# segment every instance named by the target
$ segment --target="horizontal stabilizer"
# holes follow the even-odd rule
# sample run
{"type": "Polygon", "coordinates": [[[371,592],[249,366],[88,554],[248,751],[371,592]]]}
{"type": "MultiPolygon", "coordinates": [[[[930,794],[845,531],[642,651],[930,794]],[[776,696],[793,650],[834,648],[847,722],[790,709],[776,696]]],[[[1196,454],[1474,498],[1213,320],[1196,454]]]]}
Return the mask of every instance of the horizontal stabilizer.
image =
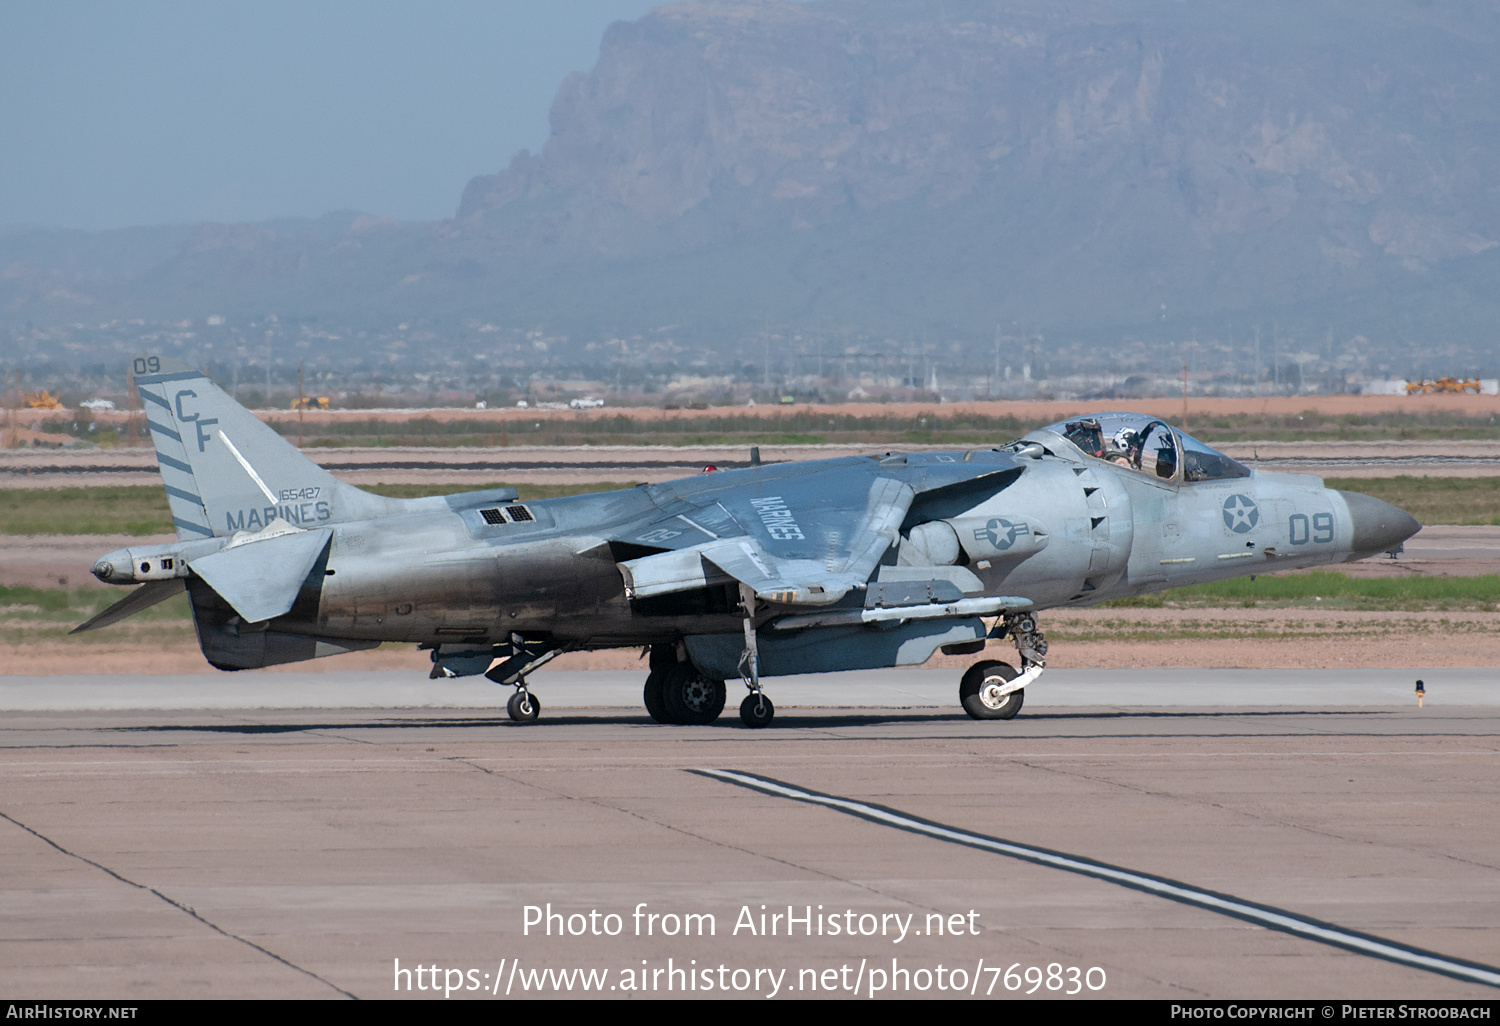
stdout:
{"type": "Polygon", "coordinates": [[[331,539],[332,529],[320,529],[287,533],[226,548],[218,552],[191,560],[190,568],[232,606],[244,621],[252,623],[267,620],[287,613],[292,607],[305,580],[331,539]]]}
{"type": "Polygon", "coordinates": [[[71,631],[70,635],[107,626],[161,602],[185,590],[185,581],[181,578],[172,578],[166,580],[150,581],[142,585],[71,631]]]}

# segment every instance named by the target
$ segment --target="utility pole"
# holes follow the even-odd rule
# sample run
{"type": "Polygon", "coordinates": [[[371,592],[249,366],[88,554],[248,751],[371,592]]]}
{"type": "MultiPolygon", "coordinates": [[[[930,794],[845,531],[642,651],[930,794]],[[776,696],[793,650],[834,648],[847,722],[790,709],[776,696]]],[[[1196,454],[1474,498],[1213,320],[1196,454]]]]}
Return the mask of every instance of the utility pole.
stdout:
{"type": "Polygon", "coordinates": [[[818,340],[818,361],[817,365],[818,369],[818,396],[820,400],[823,398],[824,387],[823,352],[823,338],[820,332],[818,340]]]}
{"type": "Polygon", "coordinates": [[[299,362],[298,371],[298,398],[297,402],[298,416],[298,448],[303,447],[303,425],[305,409],[303,386],[303,365],[299,362]]]}
{"type": "Polygon", "coordinates": [[[127,374],[127,392],[126,409],[127,413],[126,440],[127,447],[134,448],[138,443],[138,428],[136,418],[136,409],[138,405],[138,394],[132,369],[127,374]]]}
{"type": "Polygon", "coordinates": [[[1182,363],[1182,430],[1186,432],[1188,421],[1188,372],[1186,359],[1182,363]]]}
{"type": "Polygon", "coordinates": [[[10,393],[13,387],[17,390],[16,406],[19,406],[19,384],[18,371],[7,370],[5,382],[6,386],[4,397],[5,411],[5,429],[3,435],[0,439],[0,447],[14,446],[16,442],[14,422],[14,410],[11,404],[10,393]],[[13,376],[16,384],[12,386],[13,376]]]}
{"type": "Polygon", "coordinates": [[[1000,367],[1001,333],[1001,326],[997,321],[994,340],[993,366],[992,384],[989,391],[992,398],[998,396],[999,385],[1001,372],[1000,367]]]}
{"type": "Polygon", "coordinates": [[[1254,369],[1254,380],[1256,395],[1261,394],[1261,349],[1260,328],[1257,324],[1254,331],[1255,346],[1254,369]]]}
{"type": "Polygon", "coordinates": [[[765,357],[763,371],[763,387],[766,392],[770,393],[771,381],[771,340],[768,319],[768,315],[763,314],[763,332],[765,357]]]}
{"type": "Polygon", "coordinates": [[[1273,392],[1280,391],[1279,366],[1279,323],[1273,319],[1273,359],[1272,376],[1273,392]]]}

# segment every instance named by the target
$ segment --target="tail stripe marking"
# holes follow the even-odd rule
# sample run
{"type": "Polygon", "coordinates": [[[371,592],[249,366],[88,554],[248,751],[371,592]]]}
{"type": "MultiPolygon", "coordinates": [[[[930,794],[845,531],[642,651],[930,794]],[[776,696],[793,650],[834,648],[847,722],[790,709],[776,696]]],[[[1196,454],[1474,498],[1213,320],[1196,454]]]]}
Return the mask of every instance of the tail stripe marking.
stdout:
{"type": "Polygon", "coordinates": [[[190,492],[167,485],[164,489],[169,496],[173,496],[190,501],[202,506],[203,504],[201,497],[190,492]]]}
{"type": "Polygon", "coordinates": [[[186,371],[145,376],[139,376],[135,378],[137,385],[146,384],[157,384],[166,382],[199,379],[204,379],[204,374],[199,371],[186,371]]]}
{"type": "MultiPolygon", "coordinates": [[[[180,434],[153,421],[148,416],[147,421],[148,427],[152,430],[180,443],[182,442],[180,434]]],[[[141,394],[149,394],[143,392],[141,394]]]]}
{"type": "Polygon", "coordinates": [[[275,505],[278,501],[277,496],[273,493],[252,466],[228,438],[223,431],[220,430],[216,432],[218,436],[224,443],[234,457],[266,497],[268,501],[275,505]]]}
{"type": "Polygon", "coordinates": [[[201,483],[197,481],[186,450],[169,396],[164,394],[164,385],[137,377],[137,389],[148,409],[148,421],[172,521],[179,538],[196,537],[214,537],[201,492],[201,483]],[[155,422],[149,409],[153,405],[167,410],[161,423],[155,422]]]}

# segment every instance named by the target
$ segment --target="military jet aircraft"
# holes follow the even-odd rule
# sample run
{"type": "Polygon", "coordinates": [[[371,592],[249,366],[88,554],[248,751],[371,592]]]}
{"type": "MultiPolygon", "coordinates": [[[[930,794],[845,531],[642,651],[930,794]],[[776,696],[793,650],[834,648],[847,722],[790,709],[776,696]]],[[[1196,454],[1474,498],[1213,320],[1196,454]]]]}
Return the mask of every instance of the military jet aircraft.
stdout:
{"type": "Polygon", "coordinates": [[[432,677],[478,675],[515,688],[507,707],[515,720],[534,721],[541,705],[527,687],[528,675],[566,651],[631,646],[649,651],[644,706],[659,722],[706,724],[721,715],[730,678],[746,682],[742,722],[761,728],[774,716],[762,682],[781,675],[921,664],[935,653],[980,654],[992,640],[1012,639],[1017,664],[982,658],[959,681],[959,703],[976,719],[1011,719],[1043,672],[1047,647],[1036,614],[1188,584],[1357,559],[1394,549],[1421,526],[1406,513],[1373,497],[1323,488],[1319,477],[1255,472],[1157,418],[1131,413],[1101,413],[1042,427],[1007,445],[943,453],[893,453],[744,467],[621,491],[523,502],[511,488],[409,500],[380,497],[338,481],[193,369],[143,356],[134,367],[179,540],[124,549],[103,556],[92,570],[104,582],[141,586],[76,630],[100,628],[186,589],[202,651],[221,670],[256,668],[407,641],[431,652],[432,677]]]}

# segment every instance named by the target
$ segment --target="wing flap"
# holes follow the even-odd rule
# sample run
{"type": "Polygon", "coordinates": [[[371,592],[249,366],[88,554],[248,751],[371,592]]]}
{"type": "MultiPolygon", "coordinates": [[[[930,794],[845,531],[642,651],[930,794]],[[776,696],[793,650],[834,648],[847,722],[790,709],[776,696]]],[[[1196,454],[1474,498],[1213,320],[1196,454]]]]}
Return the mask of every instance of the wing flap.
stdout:
{"type": "Polygon", "coordinates": [[[881,477],[872,483],[868,496],[866,510],[851,541],[847,555],[841,568],[844,572],[856,576],[862,581],[867,580],[887,550],[899,540],[900,527],[915,497],[915,492],[911,484],[893,478],[881,477]]]}
{"type": "Polygon", "coordinates": [[[260,622],[282,615],[290,610],[309,572],[318,560],[333,534],[330,528],[291,532],[237,545],[191,560],[189,566],[247,622],[260,622]]]}

